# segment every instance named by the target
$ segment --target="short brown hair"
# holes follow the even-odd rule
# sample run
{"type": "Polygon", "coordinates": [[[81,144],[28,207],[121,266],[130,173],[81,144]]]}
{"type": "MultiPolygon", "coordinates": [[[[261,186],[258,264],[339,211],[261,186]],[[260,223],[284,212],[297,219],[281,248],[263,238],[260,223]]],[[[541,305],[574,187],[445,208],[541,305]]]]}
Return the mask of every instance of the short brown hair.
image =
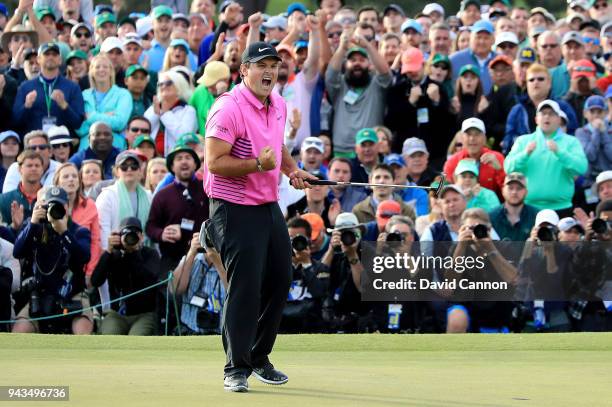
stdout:
{"type": "Polygon", "coordinates": [[[37,151],[29,150],[25,150],[21,152],[17,158],[17,162],[19,167],[21,167],[25,161],[25,160],[32,159],[36,159],[40,160],[41,164],[44,166],[44,162],[43,158],[37,151]]]}

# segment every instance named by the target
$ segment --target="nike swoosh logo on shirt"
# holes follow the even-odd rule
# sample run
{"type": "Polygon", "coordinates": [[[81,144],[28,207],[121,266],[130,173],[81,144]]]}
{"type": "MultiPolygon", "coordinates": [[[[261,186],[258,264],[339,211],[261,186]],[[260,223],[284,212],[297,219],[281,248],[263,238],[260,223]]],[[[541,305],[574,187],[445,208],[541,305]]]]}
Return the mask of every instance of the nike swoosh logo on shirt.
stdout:
{"type": "Polygon", "coordinates": [[[258,52],[261,52],[268,49],[270,48],[258,48],[258,52]]]}

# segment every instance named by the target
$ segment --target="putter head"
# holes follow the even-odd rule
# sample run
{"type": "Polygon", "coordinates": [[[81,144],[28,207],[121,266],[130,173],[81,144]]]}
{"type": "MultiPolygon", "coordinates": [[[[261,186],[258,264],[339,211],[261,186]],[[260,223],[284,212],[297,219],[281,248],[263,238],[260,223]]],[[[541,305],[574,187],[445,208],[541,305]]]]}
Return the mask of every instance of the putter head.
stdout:
{"type": "Polygon", "coordinates": [[[437,187],[434,192],[434,196],[438,199],[439,195],[446,183],[446,179],[444,173],[441,173],[440,175],[441,179],[440,179],[437,187]]]}

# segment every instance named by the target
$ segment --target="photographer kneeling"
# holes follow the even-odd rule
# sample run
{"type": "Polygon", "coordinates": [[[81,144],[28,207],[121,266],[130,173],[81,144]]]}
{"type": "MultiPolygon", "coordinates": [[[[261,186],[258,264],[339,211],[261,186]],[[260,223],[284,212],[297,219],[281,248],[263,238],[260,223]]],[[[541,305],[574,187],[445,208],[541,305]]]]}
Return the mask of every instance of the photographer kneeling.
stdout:
{"type": "Polygon", "coordinates": [[[223,308],[225,301],[227,285],[227,274],[220,257],[210,240],[204,242],[206,247],[202,247],[200,237],[207,223],[203,223],[199,233],[194,233],[186,256],[182,258],[174,271],[173,289],[176,295],[182,296],[182,302],[180,319],[184,327],[182,334],[220,334],[222,330],[222,320],[223,308]]]}
{"type": "MultiPolygon", "coordinates": [[[[122,220],[118,231],[112,232],[108,239],[108,248],[102,255],[91,277],[92,286],[99,287],[108,279],[111,300],[130,294],[155,284],[158,280],[160,259],[159,254],[153,249],[143,246],[142,224],[137,217],[127,217],[122,220]]],[[[156,309],[157,289],[150,289],[139,294],[111,304],[111,309],[105,313],[99,332],[104,335],[153,335],[157,332],[156,309]]]]}
{"type": "Polygon", "coordinates": [[[12,331],[18,333],[31,333],[38,332],[61,333],[67,331],[76,334],[91,334],[93,327],[92,311],[88,310],[66,316],[42,321],[30,321],[29,318],[57,315],[80,310],[89,307],[89,300],[84,292],[85,284],[84,269],[90,258],[90,247],[91,237],[90,232],[72,221],[67,214],[68,198],[66,191],[61,188],[52,187],[45,190],[41,189],[31,217],[25,223],[16,239],[13,253],[15,258],[28,260],[33,266],[33,276],[22,282],[22,289],[29,292],[30,301],[19,313],[12,331]]]}
{"type": "MultiPolygon", "coordinates": [[[[329,270],[327,266],[312,258],[311,253],[312,239],[314,235],[310,223],[305,219],[296,217],[289,220],[287,225],[292,247],[292,280],[287,302],[283,311],[283,317],[281,321],[281,331],[288,333],[308,333],[321,332],[325,326],[322,313],[323,302],[328,297],[329,289],[329,270]]],[[[319,233],[325,233],[322,229],[319,233]]]]}

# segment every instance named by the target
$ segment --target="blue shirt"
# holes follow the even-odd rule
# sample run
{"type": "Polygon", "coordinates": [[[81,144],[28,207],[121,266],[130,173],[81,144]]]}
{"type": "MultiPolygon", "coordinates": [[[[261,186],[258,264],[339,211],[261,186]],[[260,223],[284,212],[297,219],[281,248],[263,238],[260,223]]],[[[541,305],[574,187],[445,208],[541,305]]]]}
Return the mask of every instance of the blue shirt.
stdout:
{"type": "Polygon", "coordinates": [[[456,82],[461,68],[466,65],[471,64],[479,67],[480,71],[480,77],[483,87],[483,94],[487,95],[490,93],[492,86],[492,80],[488,68],[488,63],[497,55],[492,51],[485,60],[483,65],[480,65],[476,56],[471,49],[468,48],[463,50],[456,52],[450,56],[450,59],[452,67],[452,78],[453,82],[456,82]]]}
{"type": "Polygon", "coordinates": [[[162,69],[164,57],[166,52],[167,48],[162,46],[161,44],[154,39],[151,43],[151,48],[145,52],[148,58],[148,69],[152,71],[159,71],[162,69]]]}

